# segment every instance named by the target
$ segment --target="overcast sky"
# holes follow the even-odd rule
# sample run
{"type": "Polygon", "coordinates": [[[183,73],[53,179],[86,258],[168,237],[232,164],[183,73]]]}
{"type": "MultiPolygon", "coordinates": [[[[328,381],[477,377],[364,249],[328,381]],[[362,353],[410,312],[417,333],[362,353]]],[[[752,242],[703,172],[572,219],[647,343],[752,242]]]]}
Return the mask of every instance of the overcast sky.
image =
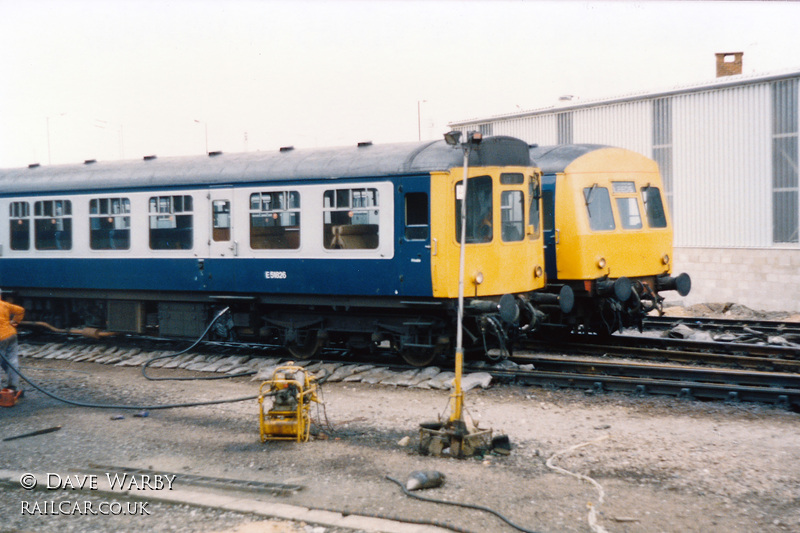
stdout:
{"type": "Polygon", "coordinates": [[[800,69],[800,2],[629,2],[443,1],[68,0],[0,0],[0,167],[81,162],[86,159],[106,160],[204,153],[208,149],[229,152],[274,150],[282,146],[337,146],[361,141],[386,142],[418,140],[440,138],[449,122],[550,106],[562,95],[575,95],[583,100],[663,89],[714,79],[716,52],[744,51],[744,74],[800,69]]]}

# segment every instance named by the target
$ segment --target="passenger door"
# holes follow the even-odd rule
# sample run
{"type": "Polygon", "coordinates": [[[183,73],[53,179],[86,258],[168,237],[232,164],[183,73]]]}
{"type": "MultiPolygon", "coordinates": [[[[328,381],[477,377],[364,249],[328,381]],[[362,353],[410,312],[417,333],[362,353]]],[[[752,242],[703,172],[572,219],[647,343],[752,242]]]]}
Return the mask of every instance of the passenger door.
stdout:
{"type": "Polygon", "coordinates": [[[555,201],[556,181],[555,176],[543,176],[541,181],[542,191],[543,229],[545,253],[545,269],[548,281],[552,282],[558,279],[557,270],[557,255],[558,233],[555,227],[555,201]]]}
{"type": "Polygon", "coordinates": [[[238,244],[236,240],[233,218],[232,188],[211,189],[208,196],[209,200],[209,258],[230,257],[238,255],[238,244]]]}
{"type": "Polygon", "coordinates": [[[398,276],[401,296],[431,296],[431,255],[430,216],[431,212],[429,178],[409,177],[403,180],[398,199],[396,218],[396,225],[400,233],[396,255],[399,269],[398,276]]]}

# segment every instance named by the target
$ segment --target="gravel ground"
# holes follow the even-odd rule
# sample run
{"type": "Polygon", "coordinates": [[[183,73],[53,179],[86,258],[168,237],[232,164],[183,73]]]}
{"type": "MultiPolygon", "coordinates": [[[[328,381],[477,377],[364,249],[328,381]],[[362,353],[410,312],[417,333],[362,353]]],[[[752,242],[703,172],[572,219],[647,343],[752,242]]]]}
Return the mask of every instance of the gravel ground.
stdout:
{"type": "MultiPolygon", "coordinates": [[[[303,485],[304,489],[287,496],[256,495],[268,501],[361,514],[443,521],[469,531],[514,531],[487,513],[413,500],[384,478],[387,474],[404,480],[412,470],[439,470],[448,477],[445,486],[423,492],[427,497],[485,505],[528,529],[544,532],[619,532],[688,531],[799,531],[800,521],[800,415],[765,405],[704,403],[668,398],[623,396],[500,385],[467,392],[466,404],[471,415],[497,434],[508,434],[513,445],[512,454],[460,460],[419,456],[415,450],[419,422],[434,420],[447,406],[448,392],[356,383],[333,383],[323,386],[327,423],[320,414],[320,435],[309,443],[261,443],[258,434],[258,405],[255,400],[211,406],[152,411],[143,419],[128,411],[83,408],[65,405],[28,388],[25,398],[14,408],[0,409],[4,436],[60,425],[58,432],[0,443],[0,468],[13,471],[88,474],[91,463],[150,469],[180,473],[303,485]],[[589,503],[597,513],[595,529],[590,523],[589,503]],[[412,439],[408,447],[398,444],[406,435],[412,439]]],[[[49,501],[115,501],[96,494],[66,490],[25,491],[15,483],[2,487],[0,531],[174,531],[178,532],[255,531],[330,533],[341,529],[197,507],[148,502],[148,516],[59,516],[25,513],[22,506],[49,501]]],[[[225,381],[145,381],[138,368],[26,358],[21,361],[29,376],[60,395],[85,401],[133,404],[177,403],[257,395],[259,382],[244,378],[225,381]]],[[[151,369],[157,376],[191,376],[200,374],[183,370],[151,369]]]]}

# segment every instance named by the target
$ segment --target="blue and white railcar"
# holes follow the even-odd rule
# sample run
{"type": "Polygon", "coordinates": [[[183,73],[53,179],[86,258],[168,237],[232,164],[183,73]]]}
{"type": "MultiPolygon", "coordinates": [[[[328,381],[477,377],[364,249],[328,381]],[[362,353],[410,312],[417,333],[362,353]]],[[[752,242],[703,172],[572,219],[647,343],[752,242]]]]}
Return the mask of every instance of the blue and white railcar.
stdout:
{"type": "MultiPolygon", "coordinates": [[[[62,327],[88,324],[118,331],[189,337],[200,333],[215,307],[231,306],[234,314],[222,336],[280,339],[297,357],[310,357],[322,343],[336,340],[365,348],[388,339],[411,363],[424,364],[450,344],[455,290],[452,265],[443,264],[457,245],[454,217],[462,173],[462,153],[441,141],[309,150],[282,149],[274,153],[210,154],[206,157],[156,158],[47,167],[40,166],[0,171],[0,285],[28,308],[30,317],[62,327]]],[[[517,139],[499,137],[486,139],[470,158],[470,172],[488,193],[489,212],[496,231],[468,246],[468,269],[497,271],[499,265],[518,252],[521,263],[514,268],[541,273],[544,264],[539,229],[538,177],[531,167],[527,144],[517,139]],[[514,171],[514,181],[502,177],[514,171]]],[[[483,314],[504,294],[523,295],[544,285],[542,275],[504,281],[498,276],[468,294],[483,314]]],[[[476,322],[474,337],[479,337],[482,326],[476,322]]],[[[469,196],[468,205],[481,199],[469,196]]]]}

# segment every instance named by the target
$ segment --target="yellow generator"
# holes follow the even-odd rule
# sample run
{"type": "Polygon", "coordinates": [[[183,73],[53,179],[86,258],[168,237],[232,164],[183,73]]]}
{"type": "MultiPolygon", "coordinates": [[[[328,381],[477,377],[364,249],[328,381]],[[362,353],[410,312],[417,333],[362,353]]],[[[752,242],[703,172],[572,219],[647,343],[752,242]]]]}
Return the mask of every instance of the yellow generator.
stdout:
{"type": "Polygon", "coordinates": [[[316,378],[302,367],[289,363],[275,369],[271,379],[261,384],[258,400],[260,408],[260,434],[262,443],[268,440],[294,440],[298,442],[308,442],[310,431],[310,402],[318,402],[316,378]],[[265,411],[264,400],[268,397],[272,398],[272,406],[265,411]]]}

